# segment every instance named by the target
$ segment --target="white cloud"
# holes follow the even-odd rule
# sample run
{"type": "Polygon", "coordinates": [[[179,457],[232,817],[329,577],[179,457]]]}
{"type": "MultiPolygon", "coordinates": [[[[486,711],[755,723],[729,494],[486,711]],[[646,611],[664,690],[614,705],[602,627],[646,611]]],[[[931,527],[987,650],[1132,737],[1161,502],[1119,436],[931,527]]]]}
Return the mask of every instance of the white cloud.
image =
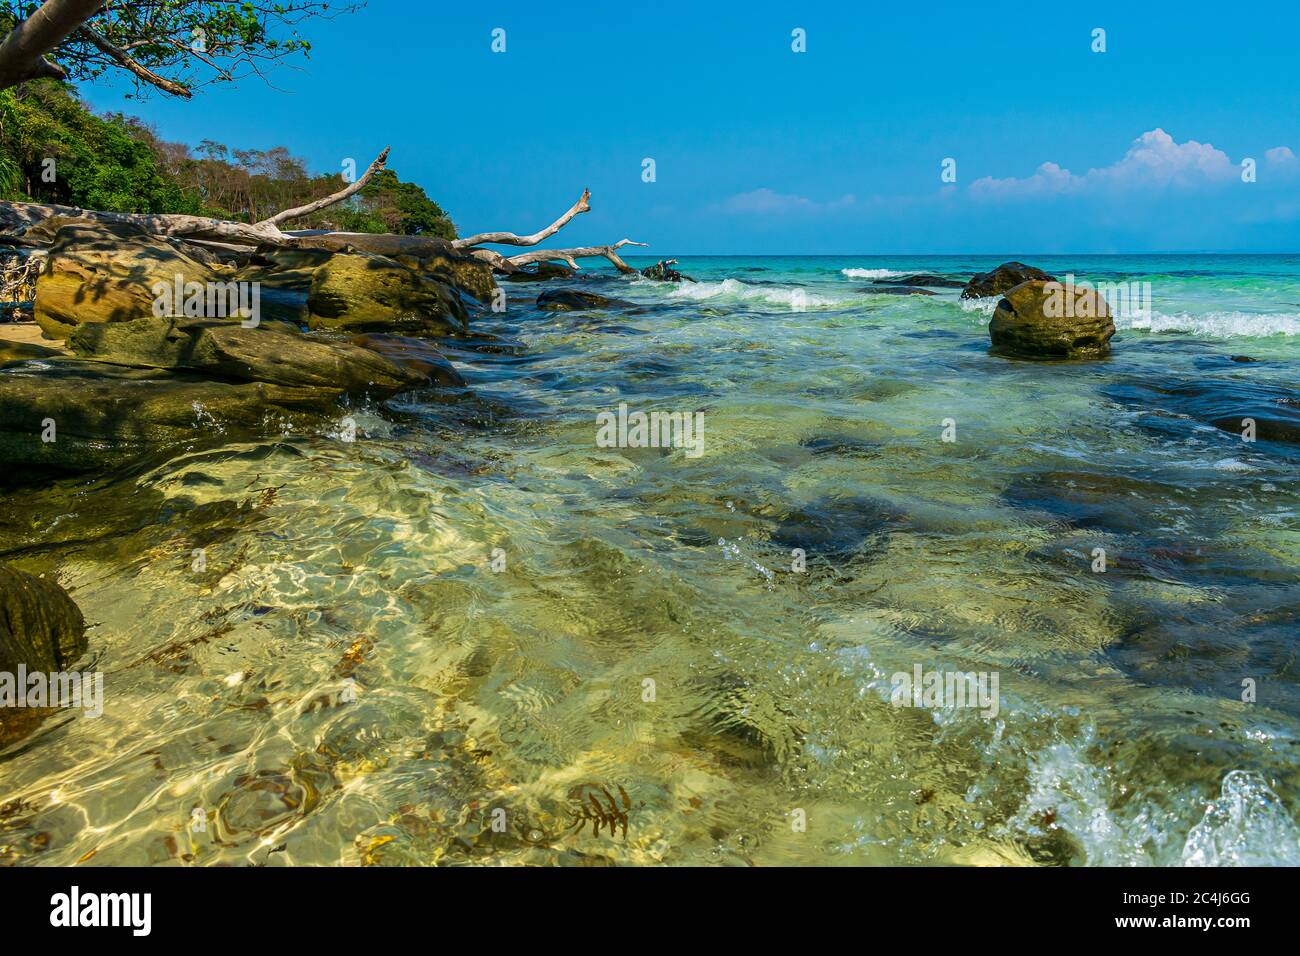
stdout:
{"type": "Polygon", "coordinates": [[[1279,146],[1270,149],[1265,152],[1265,159],[1267,164],[1271,166],[1285,166],[1297,163],[1297,158],[1290,148],[1283,146],[1279,146]]]}
{"type": "Polygon", "coordinates": [[[852,205],[857,201],[853,195],[846,195],[838,199],[827,202],[820,202],[801,196],[778,193],[768,188],[760,188],[732,196],[718,204],[716,208],[724,213],[743,215],[773,215],[805,212],[810,213],[827,211],[844,208],[852,205]]]}
{"type": "MultiPolygon", "coordinates": [[[[1053,162],[1042,163],[1032,176],[1024,178],[1004,178],[984,177],[971,184],[970,191],[974,196],[990,198],[1075,194],[1101,189],[1118,190],[1146,189],[1167,187],[1188,188],[1207,184],[1224,183],[1240,179],[1241,167],[1218,148],[1192,140],[1179,144],[1162,129],[1157,128],[1143,134],[1132,143],[1123,157],[1111,165],[1091,169],[1079,176],[1053,162]]],[[[1276,147],[1265,154],[1268,163],[1294,162],[1296,158],[1287,147],[1276,147]]]]}

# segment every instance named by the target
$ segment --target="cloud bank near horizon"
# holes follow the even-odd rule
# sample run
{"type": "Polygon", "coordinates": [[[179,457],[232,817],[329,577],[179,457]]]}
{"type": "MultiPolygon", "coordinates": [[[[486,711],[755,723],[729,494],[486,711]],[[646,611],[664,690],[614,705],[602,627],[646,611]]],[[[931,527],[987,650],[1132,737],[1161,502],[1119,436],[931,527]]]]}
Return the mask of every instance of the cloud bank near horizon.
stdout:
{"type": "MultiPolygon", "coordinates": [[[[1192,191],[1206,187],[1276,182],[1300,174],[1300,161],[1289,147],[1280,145],[1266,150],[1254,169],[1255,183],[1243,179],[1245,157],[1237,162],[1211,144],[1189,139],[1181,144],[1159,126],[1135,138],[1123,156],[1111,164],[1076,174],[1054,161],[1044,161],[1029,177],[980,177],[963,189],[949,184],[928,198],[948,201],[963,193],[984,202],[1072,196],[1106,198],[1139,191],[1149,200],[1156,193],[1167,190],[1192,191]]],[[[832,200],[821,200],[762,187],[730,196],[710,207],[711,211],[732,216],[754,216],[815,215],[915,201],[920,197],[872,197],[862,201],[851,193],[832,200]]]]}

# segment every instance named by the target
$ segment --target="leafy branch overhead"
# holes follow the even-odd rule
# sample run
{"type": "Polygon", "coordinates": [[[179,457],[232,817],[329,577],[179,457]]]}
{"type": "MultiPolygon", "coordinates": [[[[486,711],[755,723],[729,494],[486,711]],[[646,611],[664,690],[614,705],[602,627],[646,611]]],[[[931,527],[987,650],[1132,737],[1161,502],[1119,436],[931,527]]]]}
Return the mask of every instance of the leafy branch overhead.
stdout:
{"type": "Polygon", "coordinates": [[[0,29],[8,34],[0,47],[0,90],[40,77],[90,81],[111,70],[127,72],[134,78],[137,91],[152,88],[187,99],[195,88],[213,82],[229,82],[253,75],[262,76],[266,66],[290,57],[310,54],[311,42],[298,33],[299,24],[314,18],[328,19],[359,9],[364,3],[333,4],[316,0],[277,2],[262,0],[47,0],[38,6],[23,0],[0,0],[0,29]]]}

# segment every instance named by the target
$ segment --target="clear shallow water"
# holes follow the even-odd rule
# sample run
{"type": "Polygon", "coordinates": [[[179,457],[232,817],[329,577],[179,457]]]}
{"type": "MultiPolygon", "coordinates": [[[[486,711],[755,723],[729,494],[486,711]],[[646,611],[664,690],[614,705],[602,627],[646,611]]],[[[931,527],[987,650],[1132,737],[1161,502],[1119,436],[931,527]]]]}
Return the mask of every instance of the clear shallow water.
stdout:
{"type": "Polygon", "coordinates": [[[968,275],[1010,257],[681,259],[699,285],[670,286],[594,270],[581,287],[638,303],[632,312],[543,314],[530,306],[542,286],[509,284],[510,310],[475,323],[504,341],[454,355],[471,387],[466,395],[413,394],[354,414],[363,434],[351,445],[327,432],[198,452],[129,479],[61,483],[4,503],[1,556],[29,570],[58,571],[92,622],[91,657],[106,675],[103,718],[57,716],[0,759],[0,863],[286,863],[1055,864],[1298,863],[1300,692],[1294,654],[1300,610],[1300,445],[1244,441],[1206,419],[1298,395],[1300,257],[1032,257],[1036,266],[1085,279],[1152,281],[1150,322],[1122,321],[1109,361],[1046,365],[988,356],[988,303],[864,293],[877,270],[968,275]],[[914,668],[998,673],[999,714],[891,706],[890,676],[914,668]],[[597,447],[596,413],[630,409],[705,412],[704,451],[597,447]],[[1091,571],[1096,547],[1107,551],[1106,573],[1091,571]],[[1257,702],[1242,703],[1245,678],[1257,682],[1257,702]],[[806,552],[806,572],[792,571],[793,548],[806,552]]]}

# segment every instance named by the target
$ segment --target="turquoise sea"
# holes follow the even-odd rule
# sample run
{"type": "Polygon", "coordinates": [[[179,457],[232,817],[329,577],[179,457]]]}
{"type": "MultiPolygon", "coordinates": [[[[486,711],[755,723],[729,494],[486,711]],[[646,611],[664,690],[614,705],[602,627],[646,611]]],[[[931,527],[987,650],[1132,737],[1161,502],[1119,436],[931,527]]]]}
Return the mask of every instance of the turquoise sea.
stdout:
{"type": "Polygon", "coordinates": [[[450,354],[470,386],[462,392],[422,392],[351,410],[360,437],[348,444],[329,431],[199,451],[143,472],[33,491],[27,556],[45,555],[92,622],[91,653],[107,676],[103,718],[53,721],[0,762],[0,862],[403,864],[491,863],[1196,865],[1300,863],[1300,256],[677,257],[696,283],[663,284],[589,265],[575,281],[506,285],[507,310],[483,313],[450,354]],[[1151,284],[1147,313],[1120,316],[1108,360],[1044,363],[990,356],[987,326],[995,301],[879,293],[874,281],[922,271],[961,281],[1012,257],[1076,280],[1151,284]],[[701,454],[674,447],[602,447],[596,417],[620,407],[703,416],[701,454]],[[997,707],[899,705],[895,674],[995,674],[997,707]],[[539,312],[536,294],[561,285],[628,301],[608,311],[539,312]],[[190,555],[202,543],[207,568],[195,573],[190,555]]]}

